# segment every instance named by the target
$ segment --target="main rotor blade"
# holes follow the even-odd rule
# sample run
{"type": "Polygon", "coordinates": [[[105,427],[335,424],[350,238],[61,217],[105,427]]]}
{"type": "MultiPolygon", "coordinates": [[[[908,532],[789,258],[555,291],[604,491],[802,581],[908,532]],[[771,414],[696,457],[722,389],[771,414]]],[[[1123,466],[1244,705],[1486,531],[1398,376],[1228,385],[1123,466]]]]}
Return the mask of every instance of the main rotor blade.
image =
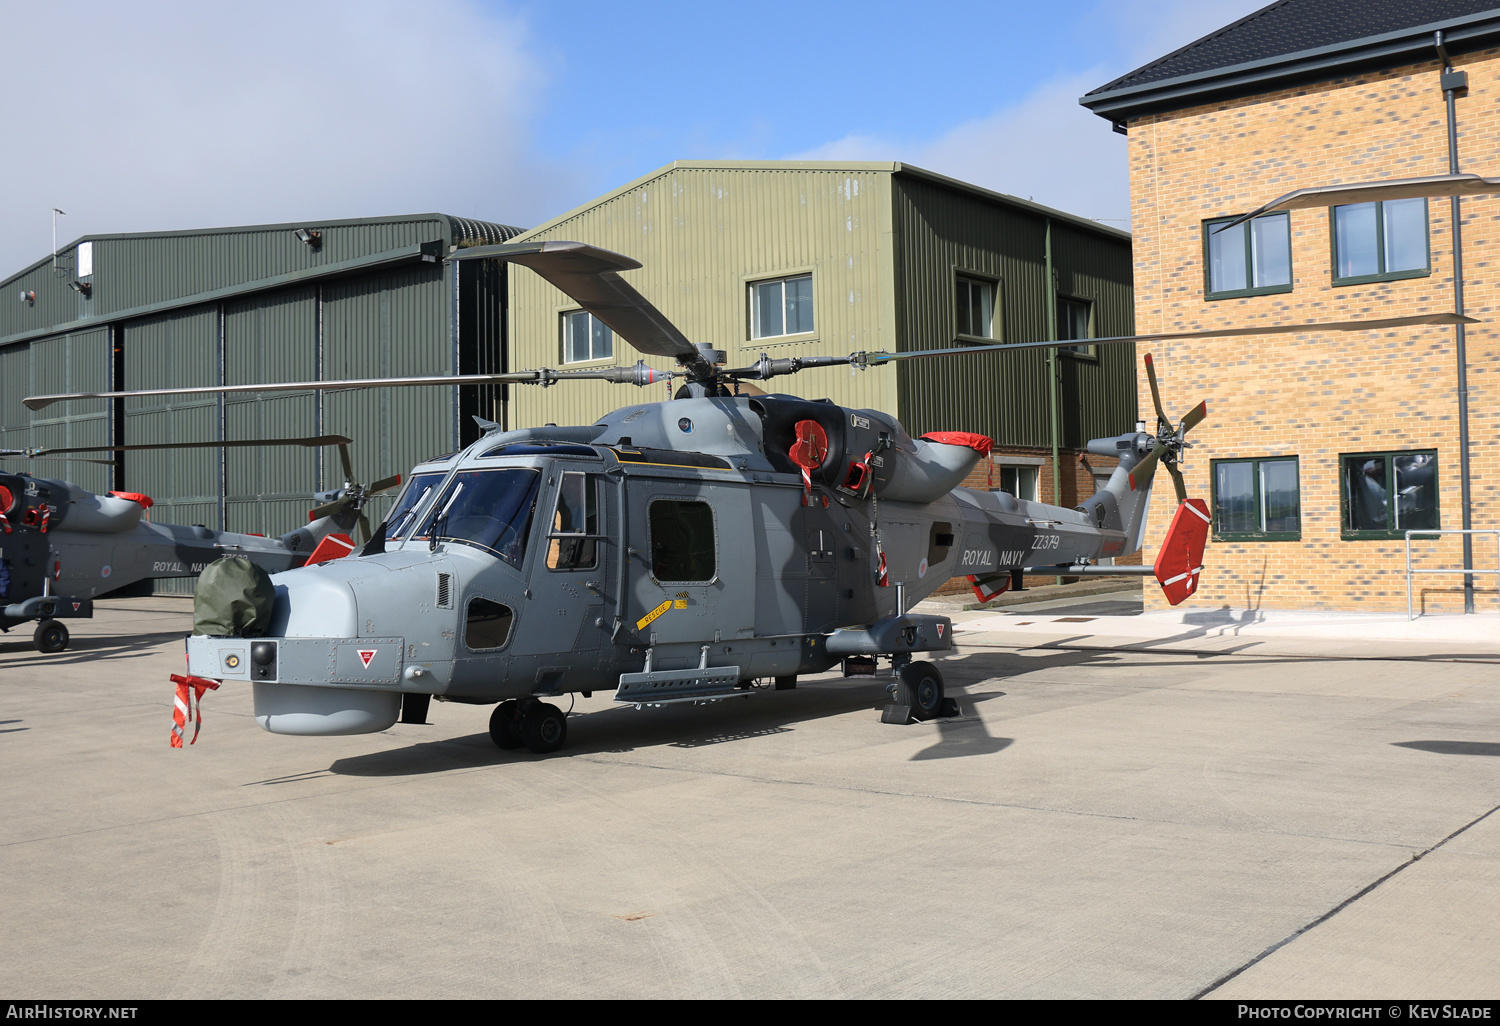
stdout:
{"type": "Polygon", "coordinates": [[[643,385],[674,377],[678,373],[642,367],[613,367],[587,371],[556,371],[548,368],[495,374],[382,378],[212,386],[60,394],[28,397],[22,401],[29,409],[39,410],[58,402],[91,399],[107,399],[170,395],[211,395],[256,392],[321,391],[387,387],[484,385],[489,384],[534,384],[546,386],[562,380],[587,379],[643,385]]]}
{"type": "Polygon", "coordinates": [[[91,446],[35,449],[36,456],[44,454],[82,452],[112,452],[202,448],[233,448],[284,445],[296,445],[308,447],[348,444],[350,440],[340,435],[323,435],[298,438],[254,439],[223,441],[136,444],[113,446],[91,446]]]}
{"type": "Polygon", "coordinates": [[[643,354],[672,357],[687,365],[701,361],[701,355],[688,338],[658,309],[619,275],[619,271],[637,269],[643,265],[629,257],[579,242],[549,241],[537,243],[507,244],[459,250],[448,258],[454,260],[497,258],[526,266],[569,296],[643,354]]]}
{"type": "Polygon", "coordinates": [[[1394,179],[1306,188],[1292,191],[1230,222],[1214,226],[1210,233],[1216,234],[1267,213],[1314,207],[1329,207],[1398,199],[1447,196],[1486,195],[1500,192],[1500,178],[1489,178],[1467,173],[1394,179]]]}
{"type": "Polygon", "coordinates": [[[1163,407],[1159,392],[1158,381],[1155,371],[1153,357],[1148,353],[1143,356],[1153,403],[1159,422],[1164,425],[1171,423],[1163,407]]]}
{"type": "Polygon", "coordinates": [[[114,466],[114,462],[109,460],[102,460],[77,457],[34,456],[23,452],[0,453],[0,459],[36,459],[57,462],[80,462],[96,464],[107,466],[114,466]]]}
{"type": "Polygon", "coordinates": [[[975,353],[1054,348],[1081,344],[1100,345],[1273,334],[1291,334],[1339,331],[1385,330],[1404,327],[1480,323],[1479,319],[1450,312],[1393,318],[1216,329],[1191,332],[1157,333],[1082,340],[1045,341],[986,345],[958,345],[946,348],[892,353],[886,352],[856,353],[847,358],[827,358],[829,362],[852,363],[861,366],[876,366],[899,360],[974,354],[975,353]]]}

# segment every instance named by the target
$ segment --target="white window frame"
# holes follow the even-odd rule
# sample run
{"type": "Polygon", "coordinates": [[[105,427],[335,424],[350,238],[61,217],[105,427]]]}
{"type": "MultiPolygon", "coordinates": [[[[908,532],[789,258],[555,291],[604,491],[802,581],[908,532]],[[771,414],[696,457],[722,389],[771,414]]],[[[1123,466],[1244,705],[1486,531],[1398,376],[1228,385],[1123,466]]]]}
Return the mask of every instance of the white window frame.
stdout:
{"type": "MultiPolygon", "coordinates": [[[[960,272],[955,274],[955,318],[957,318],[957,289],[968,285],[972,291],[977,286],[987,298],[987,322],[982,333],[964,332],[961,326],[957,326],[956,335],[963,338],[975,338],[995,341],[999,339],[995,329],[998,288],[994,280],[960,272]]],[[[971,290],[971,304],[973,294],[971,290]]]]}
{"type": "Polygon", "coordinates": [[[612,330],[601,322],[589,311],[578,309],[572,309],[561,312],[562,360],[563,364],[579,364],[612,360],[614,355],[612,330]],[[574,321],[581,313],[589,326],[589,354],[585,359],[575,360],[571,358],[573,350],[572,342],[574,321]],[[596,323],[604,329],[608,351],[601,353],[594,351],[594,327],[596,323]]]}
{"type": "Polygon", "coordinates": [[[813,275],[810,271],[777,278],[765,279],[748,282],[747,299],[750,310],[750,337],[752,341],[766,339],[808,335],[816,331],[816,318],[813,314],[813,323],[805,329],[797,331],[786,331],[786,285],[794,281],[807,280],[809,284],[809,302],[813,302],[815,293],[811,287],[813,275]],[[782,332],[774,334],[763,333],[760,321],[760,305],[757,299],[758,290],[771,285],[780,285],[781,307],[783,313],[782,332]]]}

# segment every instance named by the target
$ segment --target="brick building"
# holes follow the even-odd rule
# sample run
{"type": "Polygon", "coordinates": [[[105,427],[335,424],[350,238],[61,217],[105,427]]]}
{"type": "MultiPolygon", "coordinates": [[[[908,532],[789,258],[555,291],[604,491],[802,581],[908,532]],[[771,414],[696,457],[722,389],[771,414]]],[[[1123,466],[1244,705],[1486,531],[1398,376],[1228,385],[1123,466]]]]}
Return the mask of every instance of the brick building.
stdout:
{"type": "MultiPolygon", "coordinates": [[[[1459,171],[1500,175],[1500,3],[1455,0],[1281,0],[1087,94],[1081,102],[1128,135],[1138,332],[1388,317],[1454,310],[1454,251],[1449,199],[1418,199],[1277,212],[1220,233],[1214,228],[1296,188],[1449,173],[1449,139],[1438,32],[1452,69],[1468,76],[1455,101],[1459,171]]],[[[1195,604],[1244,608],[1405,609],[1405,530],[1462,527],[1456,329],[1267,336],[1151,345],[1172,415],[1206,398],[1211,418],[1195,431],[1185,472],[1191,494],[1206,497],[1214,509],[1214,533],[1195,604]]],[[[1473,527],[1500,529],[1500,341],[1490,322],[1500,295],[1494,273],[1500,250],[1500,196],[1460,201],[1466,313],[1483,321],[1466,329],[1473,527]]],[[[1419,603],[1427,611],[1463,609],[1462,576],[1418,577],[1419,603]]],[[[1418,544],[1424,566],[1463,566],[1460,540],[1448,536],[1418,544]]],[[[1154,503],[1147,543],[1162,537],[1173,503],[1154,503]]],[[[1482,536],[1474,544],[1476,568],[1495,568],[1494,538],[1482,536]]],[[[1495,577],[1478,576],[1477,610],[1494,611],[1495,577]]]]}

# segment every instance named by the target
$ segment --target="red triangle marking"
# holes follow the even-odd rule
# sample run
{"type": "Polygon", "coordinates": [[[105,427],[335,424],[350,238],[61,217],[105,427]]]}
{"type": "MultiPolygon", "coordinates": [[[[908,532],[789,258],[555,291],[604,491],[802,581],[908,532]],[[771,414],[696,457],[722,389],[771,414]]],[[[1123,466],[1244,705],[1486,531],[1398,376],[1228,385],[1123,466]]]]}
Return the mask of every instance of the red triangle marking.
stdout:
{"type": "Polygon", "coordinates": [[[357,650],[364,667],[368,667],[377,650],[357,650]]]}

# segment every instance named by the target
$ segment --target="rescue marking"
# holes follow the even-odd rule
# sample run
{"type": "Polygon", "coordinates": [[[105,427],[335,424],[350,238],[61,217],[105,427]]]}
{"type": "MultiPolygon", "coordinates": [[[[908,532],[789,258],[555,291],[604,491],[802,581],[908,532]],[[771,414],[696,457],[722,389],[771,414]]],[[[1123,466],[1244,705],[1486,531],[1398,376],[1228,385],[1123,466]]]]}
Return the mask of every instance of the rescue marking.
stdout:
{"type": "Polygon", "coordinates": [[[672,599],[668,599],[659,605],[644,617],[637,622],[637,630],[643,629],[653,622],[668,610],[672,608],[674,603],[672,599]]]}

